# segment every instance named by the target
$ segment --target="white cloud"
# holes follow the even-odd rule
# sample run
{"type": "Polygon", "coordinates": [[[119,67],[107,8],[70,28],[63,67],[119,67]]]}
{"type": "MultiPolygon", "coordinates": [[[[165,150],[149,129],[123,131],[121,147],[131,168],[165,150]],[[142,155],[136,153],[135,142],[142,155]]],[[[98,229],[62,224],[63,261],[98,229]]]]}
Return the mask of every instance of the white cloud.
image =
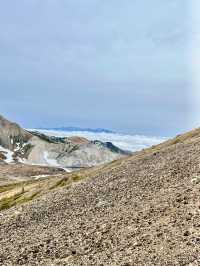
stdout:
{"type": "Polygon", "coordinates": [[[168,138],[158,137],[151,137],[139,135],[127,135],[115,133],[102,133],[82,132],[83,131],[75,132],[56,131],[52,130],[38,130],[41,132],[47,135],[52,136],[62,137],[73,136],[79,136],[84,137],[90,140],[99,140],[105,142],[111,142],[115,145],[122,149],[132,151],[137,151],[160,143],[166,140],[168,138]]]}

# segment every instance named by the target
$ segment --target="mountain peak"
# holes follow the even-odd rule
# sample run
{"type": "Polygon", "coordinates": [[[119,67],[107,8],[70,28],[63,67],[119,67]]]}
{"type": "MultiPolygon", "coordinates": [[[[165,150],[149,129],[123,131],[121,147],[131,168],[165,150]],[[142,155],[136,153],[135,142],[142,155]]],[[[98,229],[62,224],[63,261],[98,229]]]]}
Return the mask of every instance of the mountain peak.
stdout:
{"type": "Polygon", "coordinates": [[[10,150],[13,150],[16,144],[17,143],[21,143],[21,144],[28,141],[31,137],[32,135],[28,132],[20,127],[19,125],[8,120],[1,115],[0,116],[0,145],[10,150]]]}

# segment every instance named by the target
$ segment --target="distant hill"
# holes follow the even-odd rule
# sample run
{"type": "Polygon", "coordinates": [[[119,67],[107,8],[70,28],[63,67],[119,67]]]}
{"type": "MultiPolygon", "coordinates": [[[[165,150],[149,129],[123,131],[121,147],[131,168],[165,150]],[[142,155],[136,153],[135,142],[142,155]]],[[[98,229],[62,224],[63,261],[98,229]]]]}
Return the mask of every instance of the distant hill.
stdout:
{"type": "MultiPolygon", "coordinates": [[[[72,170],[79,168],[86,168],[112,161],[130,154],[130,153],[118,148],[109,142],[91,141],[78,136],[62,138],[52,136],[50,137],[36,131],[29,131],[25,130],[15,123],[9,121],[2,116],[0,116],[0,159],[1,163],[21,163],[41,165],[65,168],[72,170]]],[[[67,130],[78,131],[82,129],[76,128],[71,127],[67,130]]],[[[96,129],[96,132],[111,132],[100,129],[96,129]]],[[[60,129],[57,130],[64,130],[64,128],[60,129]]]]}

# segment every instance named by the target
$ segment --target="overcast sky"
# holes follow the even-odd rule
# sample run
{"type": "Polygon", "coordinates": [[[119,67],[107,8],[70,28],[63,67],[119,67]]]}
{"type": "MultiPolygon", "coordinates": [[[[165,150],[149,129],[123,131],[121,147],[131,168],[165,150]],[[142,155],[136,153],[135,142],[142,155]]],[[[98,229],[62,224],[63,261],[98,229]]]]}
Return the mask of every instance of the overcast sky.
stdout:
{"type": "Polygon", "coordinates": [[[188,0],[66,0],[8,0],[0,2],[0,113],[15,121],[19,122],[26,127],[56,127],[60,126],[103,127],[125,132],[152,135],[171,136],[187,129],[194,124],[191,120],[191,74],[188,69],[188,44],[191,33],[191,22],[187,6],[188,0]]]}

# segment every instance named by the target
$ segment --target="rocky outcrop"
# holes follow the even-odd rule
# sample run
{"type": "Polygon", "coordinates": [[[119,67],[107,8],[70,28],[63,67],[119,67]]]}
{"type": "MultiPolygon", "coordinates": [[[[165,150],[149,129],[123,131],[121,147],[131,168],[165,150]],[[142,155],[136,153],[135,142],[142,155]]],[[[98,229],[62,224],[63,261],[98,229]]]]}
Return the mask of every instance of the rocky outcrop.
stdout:
{"type": "Polygon", "coordinates": [[[32,134],[23,129],[17,124],[9,121],[2,116],[0,114],[0,145],[7,149],[12,150],[16,149],[17,145],[19,147],[21,147],[26,143],[32,138],[32,134]]]}

